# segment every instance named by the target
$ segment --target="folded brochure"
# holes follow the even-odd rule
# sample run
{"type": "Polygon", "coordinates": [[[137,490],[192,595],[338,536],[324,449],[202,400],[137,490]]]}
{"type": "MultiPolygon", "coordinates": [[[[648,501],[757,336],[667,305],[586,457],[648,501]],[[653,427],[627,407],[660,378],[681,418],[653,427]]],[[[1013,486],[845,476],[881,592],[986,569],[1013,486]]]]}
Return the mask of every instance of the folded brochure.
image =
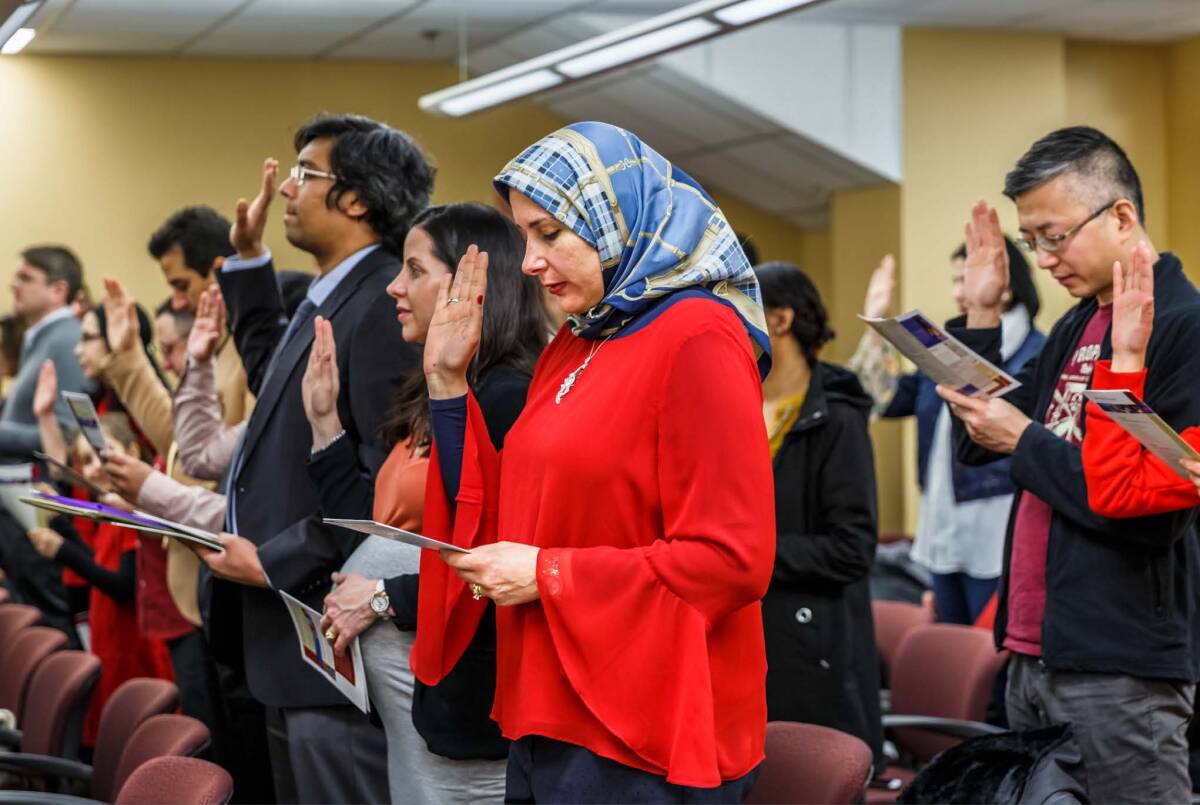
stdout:
{"type": "Polygon", "coordinates": [[[412,545],[423,549],[444,550],[467,553],[469,550],[406,530],[369,520],[324,518],[324,523],[345,528],[363,533],[379,536],[412,545]]]}
{"type": "Polygon", "coordinates": [[[879,319],[859,316],[864,322],[892,344],[934,382],[951,388],[967,396],[987,398],[1000,397],[1019,387],[1020,383],[1000,368],[985,359],[931,321],[917,309],[898,317],[879,319]]]}
{"type": "Polygon", "coordinates": [[[89,519],[112,523],[144,532],[192,542],[214,550],[224,550],[215,534],[151,515],[141,511],[128,512],[98,502],[81,500],[42,492],[35,492],[19,499],[23,502],[37,508],[89,519]]]}
{"type": "Polygon", "coordinates": [[[1084,390],[1084,395],[1099,406],[1113,421],[1124,429],[1148,450],[1159,458],[1176,473],[1187,480],[1190,476],[1180,464],[1181,458],[1200,462],[1200,454],[1188,443],[1150,407],[1129,390],[1084,390]]]}
{"type": "Polygon", "coordinates": [[[284,592],[279,593],[292,618],[300,646],[300,652],[304,662],[319,672],[357,707],[365,713],[369,712],[369,699],[362,659],[360,643],[357,637],[350,643],[345,654],[340,657],[335,654],[331,643],[320,630],[321,614],[284,592]]]}

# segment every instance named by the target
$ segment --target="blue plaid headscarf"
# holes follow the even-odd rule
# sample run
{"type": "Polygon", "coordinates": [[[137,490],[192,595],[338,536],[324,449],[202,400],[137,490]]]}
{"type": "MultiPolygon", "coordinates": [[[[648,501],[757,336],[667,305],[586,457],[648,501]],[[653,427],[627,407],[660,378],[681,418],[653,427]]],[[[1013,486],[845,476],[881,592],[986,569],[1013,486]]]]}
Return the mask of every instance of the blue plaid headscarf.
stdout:
{"type": "Polygon", "coordinates": [[[594,340],[615,333],[673,293],[685,290],[705,292],[737,312],[753,342],[761,373],[764,377],[770,365],[769,342],[758,283],[734,231],[719,208],[698,183],[628,131],[609,124],[588,121],[567,126],[543,138],[511,161],[493,181],[504,199],[512,188],[531,199],[599,251],[606,296],[592,309],[568,316],[574,334],[594,340]]]}

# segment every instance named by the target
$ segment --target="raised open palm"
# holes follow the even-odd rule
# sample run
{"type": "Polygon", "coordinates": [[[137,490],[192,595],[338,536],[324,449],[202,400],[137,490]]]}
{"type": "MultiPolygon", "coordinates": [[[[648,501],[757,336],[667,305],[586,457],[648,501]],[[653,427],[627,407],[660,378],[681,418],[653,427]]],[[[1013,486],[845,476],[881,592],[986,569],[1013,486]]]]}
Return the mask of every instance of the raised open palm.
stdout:
{"type": "Polygon", "coordinates": [[[1118,371],[1139,371],[1145,366],[1145,354],[1153,327],[1154,308],[1153,269],[1154,258],[1148,245],[1143,241],[1133,248],[1129,268],[1124,267],[1119,261],[1113,266],[1113,303],[1111,336],[1113,351],[1113,368],[1118,371]]]}
{"type": "Polygon", "coordinates": [[[267,219],[267,212],[275,193],[275,181],[278,169],[278,162],[272,158],[267,158],[263,164],[260,191],[249,204],[244,198],[237,201],[235,220],[231,228],[230,237],[231,244],[240,256],[246,259],[256,257],[262,253],[263,249],[262,241],[267,219]]]}
{"type": "Polygon", "coordinates": [[[980,199],[973,206],[970,219],[965,227],[966,257],[964,279],[964,296],[968,310],[996,310],[1001,307],[1004,294],[1009,285],[1009,261],[1004,237],[996,210],[980,199]]]}
{"type": "Polygon", "coordinates": [[[302,399],[306,415],[313,429],[314,447],[321,448],[342,431],[337,405],[340,386],[336,353],[336,345],[331,324],[319,315],[314,321],[314,339],[309,355],[309,360],[302,382],[302,399]]]}
{"type": "Polygon", "coordinates": [[[895,259],[890,253],[883,257],[878,267],[873,272],[869,282],[864,302],[863,315],[869,318],[880,318],[886,315],[890,308],[895,287],[895,278],[896,264],[895,259]]]}
{"type": "Polygon", "coordinates": [[[109,351],[118,352],[134,349],[138,341],[138,322],[134,300],[125,291],[119,281],[114,278],[106,277],[104,283],[106,292],[103,301],[107,322],[107,340],[109,351]]]}
{"type": "Polygon", "coordinates": [[[225,310],[220,288],[214,284],[201,295],[187,345],[189,355],[197,361],[202,363],[210,360],[224,331],[225,310]]]}
{"type": "Polygon", "coordinates": [[[488,255],[472,244],[462,258],[454,277],[444,276],[439,290],[434,313],[429,326],[424,349],[424,371],[429,382],[431,396],[458,396],[466,392],[466,376],[467,370],[478,348],[482,330],[484,298],[486,294],[488,255]]]}
{"type": "Polygon", "coordinates": [[[39,372],[33,402],[33,411],[36,416],[45,416],[53,413],[58,397],[58,388],[56,367],[52,360],[48,359],[43,362],[39,372]]]}

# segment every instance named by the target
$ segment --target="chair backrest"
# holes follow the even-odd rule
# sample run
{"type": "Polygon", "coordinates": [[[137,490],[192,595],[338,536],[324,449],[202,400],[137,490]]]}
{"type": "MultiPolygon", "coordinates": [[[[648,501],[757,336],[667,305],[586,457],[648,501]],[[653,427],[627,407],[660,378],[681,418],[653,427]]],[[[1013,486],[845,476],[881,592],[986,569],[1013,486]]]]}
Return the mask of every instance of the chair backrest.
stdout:
{"type": "Polygon", "coordinates": [[[0,647],[9,645],[18,632],[37,624],[41,621],[41,612],[35,607],[23,604],[7,603],[0,607],[0,647]]]}
{"type": "Polygon", "coordinates": [[[94,798],[107,802],[113,799],[119,788],[115,781],[123,751],[139,727],[151,717],[176,711],[179,705],[179,690],[173,682],[153,678],[134,678],[122,683],[112,694],[106,703],[100,717],[96,738],[91,786],[91,793],[94,798]]]}
{"type": "Polygon", "coordinates": [[[758,778],[745,802],[760,805],[771,803],[821,803],[831,805],[842,805],[861,801],[873,767],[873,755],[867,744],[857,737],[823,726],[791,722],[771,722],[767,724],[765,756],[758,778]]]}
{"type": "Polygon", "coordinates": [[[932,614],[928,608],[906,602],[877,600],[872,602],[872,612],[877,647],[885,679],[890,679],[890,671],[898,648],[903,639],[910,631],[918,626],[927,625],[933,622],[932,614]]]}
{"type": "MultiPolygon", "coordinates": [[[[0,604],[7,604],[11,599],[11,595],[6,587],[0,586],[0,604]]],[[[0,580],[2,580],[4,576],[0,575],[0,580]]]]}
{"type": "Polygon", "coordinates": [[[146,762],[133,772],[120,791],[115,801],[116,805],[159,805],[165,802],[179,803],[183,805],[225,805],[233,794],[233,781],[229,773],[216,764],[195,758],[183,757],[161,757],[146,762]]]}
{"type": "Polygon", "coordinates": [[[50,627],[32,626],[22,630],[6,643],[0,645],[0,707],[12,711],[16,718],[17,724],[21,725],[26,692],[34,672],[49,655],[66,647],[68,637],[61,631],[50,627]]]}
{"type": "Polygon", "coordinates": [[[22,751],[77,759],[84,715],[100,671],[100,660],[93,655],[82,651],[64,650],[53,653],[42,662],[33,675],[26,694],[22,727],[22,751]]]}
{"type": "Polygon", "coordinates": [[[125,745],[112,783],[116,791],[123,791],[125,782],[135,770],[154,758],[195,756],[204,751],[210,744],[210,730],[199,720],[184,715],[164,714],[153,716],[145,720],[125,745]]]}
{"type": "MultiPolygon", "coordinates": [[[[892,671],[891,712],[900,715],[919,715],[978,721],[984,720],[996,677],[1007,656],[1007,652],[997,652],[991,633],[974,627],[954,624],[932,624],[912,629],[897,649],[892,671]]],[[[924,762],[961,740],[917,729],[905,728],[895,730],[895,739],[898,745],[912,753],[918,761],[924,762]]]]}

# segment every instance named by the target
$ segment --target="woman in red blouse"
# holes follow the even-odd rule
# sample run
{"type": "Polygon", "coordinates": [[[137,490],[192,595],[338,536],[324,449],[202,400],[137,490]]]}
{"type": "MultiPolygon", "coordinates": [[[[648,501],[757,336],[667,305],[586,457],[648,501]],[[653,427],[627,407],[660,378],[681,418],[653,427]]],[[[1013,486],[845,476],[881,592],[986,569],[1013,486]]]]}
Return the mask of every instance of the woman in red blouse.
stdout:
{"type": "MultiPolygon", "coordinates": [[[[1090,508],[1103,516],[1125,518],[1165,513],[1200,506],[1200,462],[1183,461],[1186,478],[1145,448],[1119,425],[1112,421],[1095,402],[1089,402],[1087,408],[1087,429],[1082,448],[1090,508]]],[[[1152,257],[1143,244],[1135,251],[1131,267],[1114,266],[1114,289],[1112,335],[1113,357],[1111,361],[1097,361],[1091,386],[1098,390],[1129,390],[1143,400],[1146,375],[1145,356],[1152,329],[1154,310],[1152,257]]],[[[1190,427],[1180,435],[1194,448],[1200,450],[1200,427],[1190,427]]]]}
{"type": "Polygon", "coordinates": [[[569,317],[538,362],[524,409],[497,456],[464,374],[478,343],[487,256],[470,250],[452,283],[444,281],[426,342],[425,365],[434,415],[434,445],[425,512],[425,531],[473,551],[422,558],[414,673],[434,684],[456,663],[490,597],[497,605],[498,677],[493,715],[512,744],[506,797],[511,801],[741,801],[764,754],[766,666],[759,601],[769,582],[775,550],[772,470],[761,416],[761,371],[767,367],[765,324],[754,275],[725,217],[698,184],[628,132],[606,124],[583,122],[553,133],[514,159],[495,180],[527,242],[522,271],[537,278],[569,317]]]}

